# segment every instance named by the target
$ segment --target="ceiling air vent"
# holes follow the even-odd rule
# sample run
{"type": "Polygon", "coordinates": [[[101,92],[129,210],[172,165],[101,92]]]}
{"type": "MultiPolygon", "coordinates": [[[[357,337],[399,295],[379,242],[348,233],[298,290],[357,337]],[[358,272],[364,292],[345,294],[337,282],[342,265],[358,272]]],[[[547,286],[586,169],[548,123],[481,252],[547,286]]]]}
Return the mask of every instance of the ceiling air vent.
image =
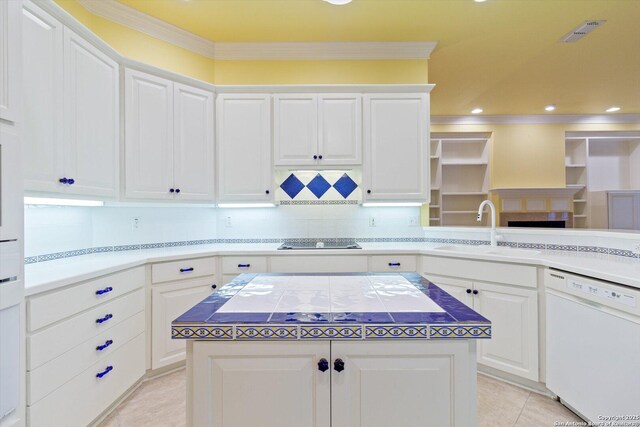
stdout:
{"type": "Polygon", "coordinates": [[[564,36],[561,40],[561,42],[568,43],[572,43],[578,41],[587,35],[606,22],[606,20],[595,20],[591,21],[586,21],[570,32],[564,36]]]}

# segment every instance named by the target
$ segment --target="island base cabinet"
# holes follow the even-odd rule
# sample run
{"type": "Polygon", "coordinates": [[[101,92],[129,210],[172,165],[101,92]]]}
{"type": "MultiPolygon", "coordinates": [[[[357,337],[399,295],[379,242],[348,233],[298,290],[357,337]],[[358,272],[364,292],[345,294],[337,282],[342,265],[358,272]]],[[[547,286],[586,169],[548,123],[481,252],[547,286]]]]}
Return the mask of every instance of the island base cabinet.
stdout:
{"type": "Polygon", "coordinates": [[[171,322],[185,312],[195,304],[203,300],[215,290],[215,276],[205,276],[205,277],[179,281],[160,285],[153,285],[152,290],[152,369],[157,369],[177,362],[184,361],[186,352],[185,342],[171,339],[171,322]]]}
{"type": "Polygon", "coordinates": [[[330,427],[330,371],[320,372],[316,363],[322,358],[330,360],[330,348],[328,342],[258,342],[189,342],[191,354],[188,358],[188,397],[187,422],[188,426],[235,427],[257,426],[264,427],[298,427],[303,426],[330,427]]]}
{"type": "Polygon", "coordinates": [[[321,427],[456,426],[476,426],[476,343],[472,340],[426,340],[418,342],[392,340],[365,342],[324,341],[320,342],[226,342],[188,341],[188,363],[187,424],[191,426],[240,427],[256,425],[263,427],[291,427],[308,426],[321,427]],[[335,363],[339,358],[344,364],[344,370],[337,371],[335,363]],[[321,371],[319,363],[323,359],[328,362],[328,369],[321,371]]]}

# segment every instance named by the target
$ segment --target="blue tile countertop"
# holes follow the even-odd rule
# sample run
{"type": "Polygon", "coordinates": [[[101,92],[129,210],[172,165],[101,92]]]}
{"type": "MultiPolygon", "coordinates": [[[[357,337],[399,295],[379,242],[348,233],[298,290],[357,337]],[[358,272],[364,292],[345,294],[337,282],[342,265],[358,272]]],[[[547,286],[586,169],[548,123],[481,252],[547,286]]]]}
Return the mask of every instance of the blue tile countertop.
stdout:
{"type": "Polygon", "coordinates": [[[321,274],[242,274],[202,301],[172,322],[172,339],[209,340],[292,340],[429,339],[491,338],[491,322],[449,294],[416,273],[327,273],[321,274]]]}

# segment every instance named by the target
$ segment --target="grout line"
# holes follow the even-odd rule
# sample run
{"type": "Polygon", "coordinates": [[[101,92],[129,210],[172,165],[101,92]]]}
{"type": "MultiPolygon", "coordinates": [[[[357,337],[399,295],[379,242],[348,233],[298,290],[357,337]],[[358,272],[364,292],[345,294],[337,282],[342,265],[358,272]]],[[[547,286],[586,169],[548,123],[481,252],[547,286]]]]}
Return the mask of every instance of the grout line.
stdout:
{"type": "Polygon", "coordinates": [[[525,408],[527,403],[531,396],[532,391],[531,393],[530,390],[526,400],[525,401],[513,425],[515,427],[517,424],[525,408]]]}

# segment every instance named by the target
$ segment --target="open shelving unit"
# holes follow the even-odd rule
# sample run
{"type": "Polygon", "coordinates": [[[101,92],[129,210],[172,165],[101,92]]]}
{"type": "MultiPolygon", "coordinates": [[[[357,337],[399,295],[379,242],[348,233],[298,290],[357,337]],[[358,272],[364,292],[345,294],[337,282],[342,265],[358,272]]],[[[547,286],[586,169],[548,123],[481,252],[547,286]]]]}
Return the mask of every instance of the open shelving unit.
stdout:
{"type": "Polygon", "coordinates": [[[482,133],[431,133],[431,156],[432,186],[430,213],[430,225],[455,226],[470,226],[483,225],[487,222],[480,223],[475,220],[479,204],[488,197],[489,179],[489,170],[490,134],[482,133]]]}
{"type": "Polygon", "coordinates": [[[608,191],[627,190],[640,190],[640,132],[568,132],[565,137],[565,161],[566,183],[567,187],[577,189],[573,200],[574,228],[608,228],[608,204],[607,195],[608,191]]]}

